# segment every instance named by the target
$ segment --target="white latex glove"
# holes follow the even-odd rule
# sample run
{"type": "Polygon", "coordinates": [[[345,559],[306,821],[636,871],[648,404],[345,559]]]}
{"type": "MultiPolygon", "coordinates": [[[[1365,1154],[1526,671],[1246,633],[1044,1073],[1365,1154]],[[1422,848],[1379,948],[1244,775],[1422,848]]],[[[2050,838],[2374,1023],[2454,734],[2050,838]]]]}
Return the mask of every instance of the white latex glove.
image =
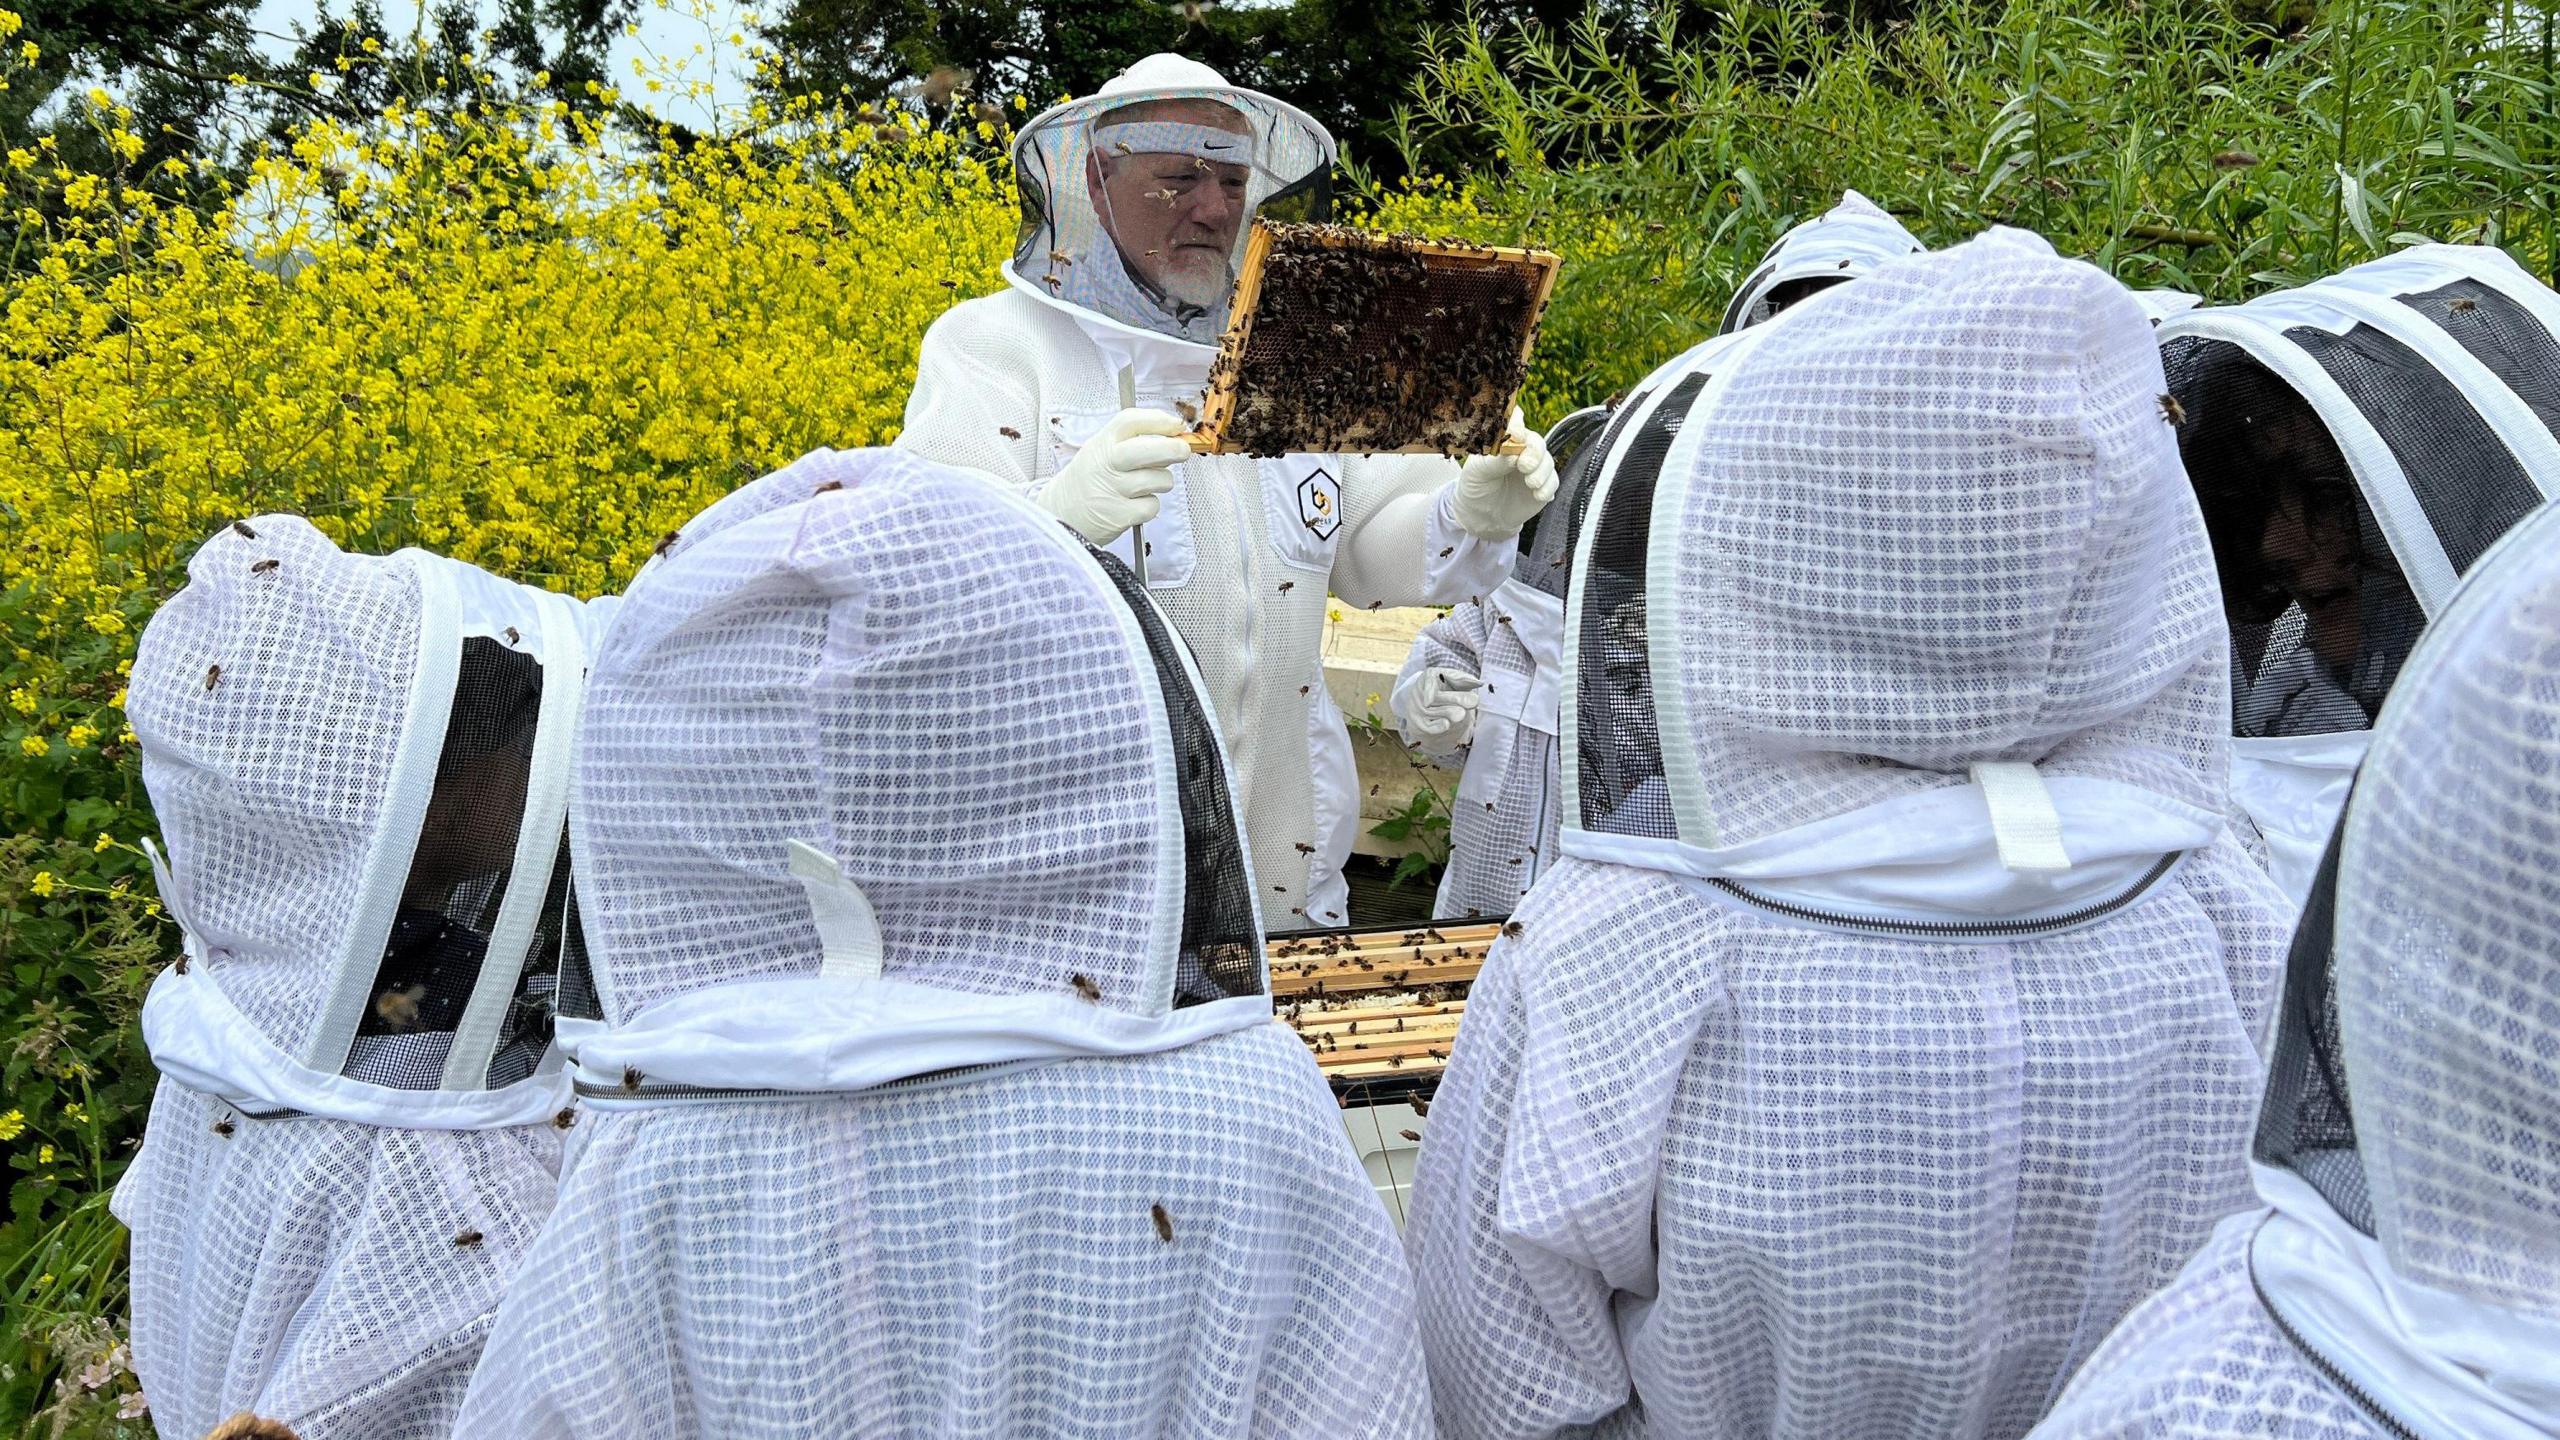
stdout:
{"type": "Polygon", "coordinates": [[[1480,677],[1447,667],[1427,667],[1419,674],[1414,685],[1396,697],[1399,727],[1407,742],[1433,755],[1449,755],[1469,745],[1478,713],[1480,677]]]}
{"type": "Polygon", "coordinates": [[[1189,433],[1191,426],[1166,411],[1139,408],[1120,411],[1050,480],[1037,499],[1095,546],[1105,546],[1133,527],[1155,520],[1161,506],[1159,497],[1176,483],[1171,467],[1191,457],[1189,445],[1176,437],[1189,433]]]}
{"type": "Polygon", "coordinates": [[[1542,437],[1526,428],[1516,407],[1510,418],[1507,438],[1523,441],[1525,448],[1516,456],[1479,456],[1466,461],[1455,484],[1454,516],[1459,526],[1478,538],[1497,541],[1513,536],[1556,495],[1558,473],[1542,437]]]}

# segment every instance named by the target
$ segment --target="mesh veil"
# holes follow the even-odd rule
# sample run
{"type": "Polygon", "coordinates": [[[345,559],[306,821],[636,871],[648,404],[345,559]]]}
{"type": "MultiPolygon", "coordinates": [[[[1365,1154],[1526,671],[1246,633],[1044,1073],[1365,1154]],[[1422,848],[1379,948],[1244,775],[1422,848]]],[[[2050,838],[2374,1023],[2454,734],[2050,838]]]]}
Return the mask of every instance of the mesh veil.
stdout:
{"type": "Polygon", "coordinates": [[[583,935],[604,1021],[617,1026],[657,1002],[732,981],[816,974],[822,949],[804,890],[785,867],[784,841],[798,839],[833,856],[877,916],[885,977],[970,995],[1079,994],[1140,1017],[1165,1013],[1181,966],[1186,1002],[1262,990],[1255,925],[1214,742],[1196,698],[1174,690],[1172,748],[1145,695],[1176,660],[1167,635],[1133,645],[1161,625],[1150,609],[1132,613],[1102,574],[1000,492],[898,452],[819,452],[753,484],[697,519],[631,589],[595,671],[577,766],[583,935]]]}
{"type": "Polygon", "coordinates": [[[1254,220],[1297,221],[1327,219],[1334,144],[1321,126],[1293,107],[1253,91],[1232,87],[1206,67],[1167,54],[1145,58],[1092,96],[1047,110],[1024,127],[1013,149],[1022,216],[1011,272],[1025,288],[1122,323],[1204,344],[1215,344],[1226,325],[1226,298],[1175,295],[1147,275],[1169,260],[1159,252],[1201,237],[1198,229],[1163,230],[1151,208],[1160,200],[1167,218],[1192,211],[1192,188],[1234,179],[1233,203],[1202,223],[1227,236],[1229,285],[1254,220]],[[1098,175],[1125,171],[1136,177],[1124,185],[1095,183],[1098,175]],[[1120,217],[1110,213],[1115,193],[1141,212],[1120,217]]]}
{"type": "Polygon", "coordinates": [[[1729,334],[1766,321],[1817,291],[1867,274],[1892,261],[1925,249],[1896,219],[1857,191],[1847,191],[1831,211],[1791,228],[1777,240],[1730,300],[1718,332],[1729,334]]]}
{"type": "Polygon", "coordinates": [[[1546,442],[1559,476],[1559,490],[1542,511],[1528,523],[1519,537],[1514,579],[1559,598],[1565,594],[1580,521],[1585,508],[1584,494],[1594,482],[1600,459],[1598,443],[1612,415],[1605,407],[1590,407],[1570,414],[1547,431],[1546,442]]]}
{"type": "Polygon", "coordinates": [[[2552,1067],[2560,1039],[2560,836],[2552,818],[2560,813],[2560,508],[2544,507],[2483,562],[2420,647],[2381,722],[2348,813],[2339,868],[2334,986],[2357,1149],[2371,1203],[2370,1228],[2401,1277],[2545,1319],[2560,1318],[2560,1082],[2552,1067]]]}
{"type": "Polygon", "coordinates": [[[2266,1092],[2253,1151],[2259,1160],[2290,1169],[2312,1184],[2344,1220],[2370,1235],[2373,1230],[2372,1211],[2357,1147],[2334,989],[2335,924],[2340,835],[2334,834],[2293,933],[2266,1092]]]}

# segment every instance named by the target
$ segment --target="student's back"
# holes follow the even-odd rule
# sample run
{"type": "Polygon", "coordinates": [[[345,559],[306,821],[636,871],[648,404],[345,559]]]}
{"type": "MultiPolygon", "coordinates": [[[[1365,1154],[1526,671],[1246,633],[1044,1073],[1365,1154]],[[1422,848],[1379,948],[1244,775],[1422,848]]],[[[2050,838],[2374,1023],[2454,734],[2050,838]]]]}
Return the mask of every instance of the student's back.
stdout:
{"type": "Polygon", "coordinates": [[[1360,1171],[1312,1058],[1273,1019],[1252,884],[1215,728],[1179,645],[1135,581],[1027,501],[969,474],[875,450],[809,457],[714,506],[635,582],[599,660],[579,752],[572,824],[595,1003],[575,1035],[583,1112],[557,1210],[500,1320],[461,1422],[474,1437],[1293,1435],[1420,1435],[1429,1425],[1410,1291],[1389,1221],[1360,1171]]]}
{"type": "Polygon", "coordinates": [[[1488,962],[1429,1122],[1409,1237],[1444,1435],[1545,1435],[1576,1424],[1679,1437],[1961,1437],[2022,1435],[2105,1331],[2248,1197],[2243,1154],[2282,939],[2282,901],[2222,829],[2227,671],[2210,552],[2177,464],[2148,323],[2121,286],[2007,231],[1828,291],[1753,336],[1662,374],[1609,460],[1576,588],[1576,699],[1569,704],[1576,825],[1488,962]]]}

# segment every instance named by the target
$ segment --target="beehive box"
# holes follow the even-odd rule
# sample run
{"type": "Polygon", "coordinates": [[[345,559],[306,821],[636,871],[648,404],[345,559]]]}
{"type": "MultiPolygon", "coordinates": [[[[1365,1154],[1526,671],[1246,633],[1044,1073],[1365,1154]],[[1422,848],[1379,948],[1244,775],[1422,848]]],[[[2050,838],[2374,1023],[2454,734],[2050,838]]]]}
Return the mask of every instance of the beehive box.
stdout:
{"type": "Polygon", "coordinates": [[[1249,240],[1231,313],[1192,440],[1194,451],[1219,454],[1362,453],[1489,454],[1503,451],[1508,418],[1525,378],[1537,325],[1557,276],[1558,258],[1552,253],[1364,232],[1337,225],[1257,225],[1249,240]]]}

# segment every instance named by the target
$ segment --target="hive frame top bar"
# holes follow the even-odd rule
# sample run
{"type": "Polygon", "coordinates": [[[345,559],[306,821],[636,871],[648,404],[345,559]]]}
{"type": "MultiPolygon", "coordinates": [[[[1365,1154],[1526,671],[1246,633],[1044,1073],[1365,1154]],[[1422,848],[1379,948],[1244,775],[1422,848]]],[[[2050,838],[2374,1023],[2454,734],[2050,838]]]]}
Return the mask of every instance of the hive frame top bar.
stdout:
{"type": "MultiPolygon", "coordinates": [[[[1221,365],[1213,373],[1195,429],[1181,437],[1196,454],[1245,454],[1242,446],[1228,441],[1223,434],[1233,416],[1240,387],[1241,358],[1251,337],[1266,267],[1274,242],[1274,230],[1258,220],[1250,233],[1230,307],[1230,322],[1220,344],[1221,365]]],[[[1531,322],[1522,340],[1521,357],[1524,369],[1561,263],[1554,252],[1515,247],[1485,246],[1401,236],[1383,237],[1405,253],[1448,259],[1497,262],[1535,267],[1540,274],[1531,307],[1531,322]]],[[[1311,237],[1319,244],[1347,248],[1357,242],[1356,233],[1328,227],[1311,237]]],[[[1359,453],[1382,454],[1437,454],[1437,446],[1417,445],[1359,453]]],[[[1524,452],[1524,442],[1508,437],[1490,453],[1508,456],[1524,452]]]]}

